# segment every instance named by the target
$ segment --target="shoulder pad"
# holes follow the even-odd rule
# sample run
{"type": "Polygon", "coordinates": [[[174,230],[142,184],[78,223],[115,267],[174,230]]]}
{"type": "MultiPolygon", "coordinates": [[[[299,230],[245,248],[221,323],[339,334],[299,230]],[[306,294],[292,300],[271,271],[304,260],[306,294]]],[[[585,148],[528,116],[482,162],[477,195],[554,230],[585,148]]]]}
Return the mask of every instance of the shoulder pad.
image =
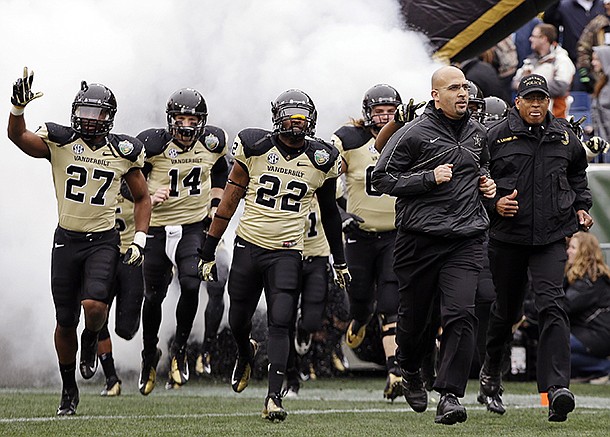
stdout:
{"type": "Polygon", "coordinates": [[[161,154],[172,140],[171,136],[166,129],[162,128],[157,129],[153,128],[144,131],[137,135],[137,139],[141,141],[144,145],[146,156],[148,158],[161,154]]]}
{"type": "Polygon", "coordinates": [[[58,144],[60,147],[70,143],[76,139],[77,135],[75,131],[70,127],[60,125],[52,122],[46,123],[48,135],[48,139],[53,142],[58,144]]]}
{"type": "Polygon", "coordinates": [[[139,139],[127,135],[121,134],[109,134],[109,141],[113,149],[118,152],[119,155],[127,159],[132,162],[136,162],[141,152],[144,147],[142,143],[139,139]]]}
{"type": "Polygon", "coordinates": [[[254,156],[259,156],[265,153],[273,147],[272,136],[270,131],[256,128],[248,128],[239,132],[238,136],[242,144],[245,156],[247,157],[254,156]]]}
{"type": "Polygon", "coordinates": [[[372,135],[368,129],[352,126],[346,125],[348,126],[343,126],[336,131],[335,135],[341,139],[344,150],[352,150],[360,147],[367,143],[372,137],[372,135]]]}
{"type": "Polygon", "coordinates": [[[337,160],[339,157],[339,152],[337,148],[326,142],[320,139],[308,139],[307,142],[309,147],[306,148],[305,153],[308,157],[315,167],[326,173],[335,165],[337,160]]]}
{"type": "Polygon", "coordinates": [[[204,133],[199,137],[199,141],[211,152],[216,153],[221,153],[225,150],[226,146],[226,142],[227,136],[226,132],[222,129],[215,126],[210,125],[206,125],[205,128],[204,133]]]}

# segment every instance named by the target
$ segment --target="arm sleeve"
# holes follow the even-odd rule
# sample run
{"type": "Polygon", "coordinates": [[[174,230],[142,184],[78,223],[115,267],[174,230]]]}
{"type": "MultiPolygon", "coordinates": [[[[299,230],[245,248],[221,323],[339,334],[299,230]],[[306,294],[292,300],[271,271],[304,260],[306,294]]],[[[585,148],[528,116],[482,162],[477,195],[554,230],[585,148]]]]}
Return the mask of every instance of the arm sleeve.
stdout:
{"type": "Polygon", "coordinates": [[[332,178],[325,181],[324,183],[316,192],[321,214],[321,219],[325,234],[330,247],[333,258],[335,263],[340,264],[345,263],[345,258],[342,237],[341,219],[335,198],[336,192],[336,179],[332,178]]]}
{"type": "Polygon", "coordinates": [[[224,156],[220,156],[211,169],[211,188],[224,188],[226,184],[228,176],[228,165],[226,160],[224,156]]]}

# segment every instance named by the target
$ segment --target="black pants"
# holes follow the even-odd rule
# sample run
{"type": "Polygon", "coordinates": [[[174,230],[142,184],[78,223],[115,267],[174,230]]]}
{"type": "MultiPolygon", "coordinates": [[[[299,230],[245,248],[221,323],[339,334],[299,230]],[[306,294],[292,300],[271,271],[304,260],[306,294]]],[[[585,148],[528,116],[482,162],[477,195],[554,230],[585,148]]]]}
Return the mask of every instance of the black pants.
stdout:
{"type": "Polygon", "coordinates": [[[491,239],[489,245],[490,264],[497,295],[496,301],[492,306],[491,316],[487,335],[486,360],[492,368],[499,367],[502,363],[505,344],[512,340],[512,326],[520,317],[528,279],[527,273],[529,268],[538,316],[539,328],[539,337],[537,357],[537,378],[539,392],[546,392],[551,385],[569,387],[570,367],[570,349],[568,317],[561,305],[561,299],[565,296],[562,284],[566,259],[565,242],[561,240],[551,244],[540,246],[528,246],[505,243],[491,239]]]}
{"type": "Polygon", "coordinates": [[[450,239],[399,231],[395,246],[394,269],[398,277],[400,300],[397,330],[398,357],[401,367],[411,373],[421,368],[423,356],[430,350],[430,343],[434,337],[432,331],[437,327],[434,322],[435,300],[440,301],[441,325],[443,329],[438,366],[438,374],[433,388],[439,392],[446,390],[462,398],[466,387],[475,346],[475,336],[478,321],[474,313],[474,306],[478,277],[482,267],[484,234],[466,238],[450,239]]]}

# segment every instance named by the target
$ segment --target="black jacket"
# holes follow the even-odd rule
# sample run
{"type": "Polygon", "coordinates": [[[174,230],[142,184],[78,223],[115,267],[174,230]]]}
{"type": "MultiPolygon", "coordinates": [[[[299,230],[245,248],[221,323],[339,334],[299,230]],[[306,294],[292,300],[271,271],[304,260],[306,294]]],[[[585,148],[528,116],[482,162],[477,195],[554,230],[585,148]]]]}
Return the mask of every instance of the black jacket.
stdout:
{"type": "Polygon", "coordinates": [[[581,209],[587,211],[592,207],[591,195],[588,189],[586,174],[587,163],[585,150],[565,119],[559,119],[548,113],[541,136],[537,137],[519,115],[518,110],[513,106],[505,120],[491,127],[488,133],[491,175],[497,186],[496,200],[517,190],[518,212],[515,217],[501,217],[496,211],[491,214],[490,238],[509,243],[528,245],[543,245],[557,241],[576,232],[579,226],[576,211],[581,209]]]}
{"type": "Polygon", "coordinates": [[[605,357],[610,355],[610,278],[602,277],[593,282],[586,278],[577,280],[571,285],[565,285],[566,293],[564,301],[566,311],[570,319],[571,333],[581,341],[590,353],[598,357],[605,357]]]}
{"type": "Polygon", "coordinates": [[[427,233],[431,235],[450,238],[465,237],[482,233],[488,228],[489,219],[481,201],[482,195],[479,189],[479,176],[487,174],[488,154],[485,128],[477,121],[467,117],[457,138],[446,117],[434,107],[434,102],[430,101],[422,115],[401,128],[392,136],[383,150],[372,174],[372,183],[377,190],[397,197],[396,208],[396,227],[406,231],[427,233]],[[442,164],[453,164],[453,176],[449,182],[436,185],[433,169],[442,164]]]}

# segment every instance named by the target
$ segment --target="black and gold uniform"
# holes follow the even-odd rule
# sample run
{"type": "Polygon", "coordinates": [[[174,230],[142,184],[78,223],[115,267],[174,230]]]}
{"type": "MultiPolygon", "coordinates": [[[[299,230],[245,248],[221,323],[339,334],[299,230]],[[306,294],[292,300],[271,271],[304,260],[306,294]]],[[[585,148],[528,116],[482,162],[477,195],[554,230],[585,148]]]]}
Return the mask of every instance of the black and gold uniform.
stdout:
{"type": "Polygon", "coordinates": [[[48,145],[58,206],[59,226],[55,232],[52,265],[52,286],[58,323],[63,326],[77,326],[80,312],[80,300],[85,299],[99,300],[108,303],[119,254],[119,237],[115,227],[116,201],[120,187],[122,175],[134,168],[140,168],[144,162],[144,150],[140,141],[126,135],[107,134],[107,144],[94,150],[70,128],[52,123],[47,123],[35,133],[48,145]],[[82,272],[85,267],[88,273],[83,279],[82,272]],[[81,299],[75,299],[78,293],[81,299]]]}
{"type": "MultiPolygon", "coordinates": [[[[185,348],[198,308],[200,280],[197,270],[198,252],[203,243],[205,228],[204,219],[208,216],[210,208],[210,190],[215,187],[222,188],[226,182],[227,175],[226,148],[226,133],[220,128],[207,125],[196,141],[187,147],[177,142],[167,129],[150,129],[138,134],[146,148],[146,162],[144,170],[151,196],[160,188],[169,188],[167,199],[153,206],[149,236],[147,255],[144,265],[144,273],[146,290],[143,311],[143,355],[155,356],[162,313],[162,303],[166,296],[175,266],[180,286],[180,296],[176,310],[176,332],[172,348],[172,355],[185,348]]],[[[188,368],[180,381],[172,381],[181,384],[188,380],[188,368]]]]}

